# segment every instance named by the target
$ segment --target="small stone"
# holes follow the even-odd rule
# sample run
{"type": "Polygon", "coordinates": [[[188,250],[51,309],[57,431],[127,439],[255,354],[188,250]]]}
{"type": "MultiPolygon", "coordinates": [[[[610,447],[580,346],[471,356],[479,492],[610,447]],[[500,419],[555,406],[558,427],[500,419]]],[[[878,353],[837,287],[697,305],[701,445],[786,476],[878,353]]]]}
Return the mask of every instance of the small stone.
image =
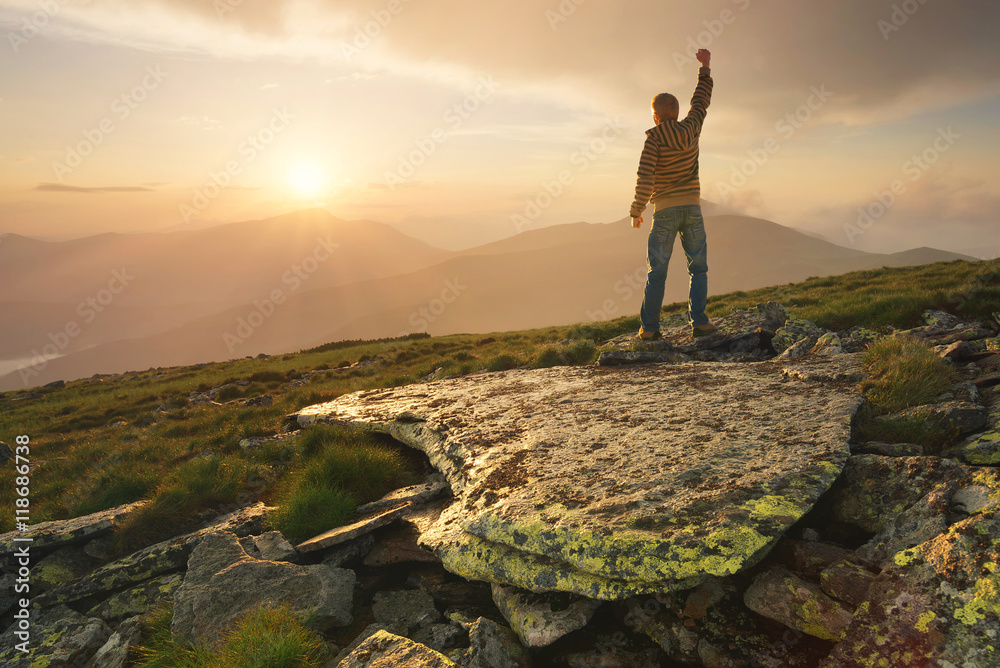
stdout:
{"type": "Polygon", "coordinates": [[[784,556],[787,564],[793,571],[807,578],[817,580],[823,570],[832,565],[849,557],[851,552],[841,546],[820,541],[809,541],[785,540],[781,542],[774,552],[784,556]]]}
{"type": "Polygon", "coordinates": [[[402,635],[407,632],[405,628],[376,624],[369,624],[350,644],[338,653],[339,654],[327,663],[323,668],[336,668],[341,665],[342,661],[363,643],[376,633],[380,631],[384,631],[394,635],[402,635]]]}
{"type": "Polygon", "coordinates": [[[363,642],[340,663],[340,668],[430,668],[450,668],[457,665],[443,655],[427,647],[406,638],[379,630],[363,642]]]}
{"type": "Polygon", "coordinates": [[[844,559],[824,569],[820,574],[820,585],[822,590],[831,597],[844,602],[855,608],[867,598],[868,591],[875,578],[874,574],[849,559],[844,559]]]}
{"type": "Polygon", "coordinates": [[[455,646],[457,640],[465,635],[464,630],[458,625],[454,624],[434,623],[420,629],[413,633],[411,639],[430,648],[440,652],[455,646]]]}
{"type": "Polygon", "coordinates": [[[817,339],[825,333],[824,331],[811,321],[795,317],[790,317],[785,321],[784,325],[777,330],[774,337],[771,342],[775,352],[779,354],[798,341],[814,335],[817,339]]]}
{"type": "Polygon", "coordinates": [[[461,662],[462,668],[528,668],[531,664],[530,656],[527,650],[520,644],[516,635],[512,630],[484,617],[479,617],[469,627],[469,639],[470,645],[461,662]]]}
{"type": "Polygon", "coordinates": [[[253,537],[253,542],[260,554],[259,558],[268,561],[293,561],[298,557],[298,553],[295,549],[283,536],[279,531],[270,531],[253,537]]]}
{"type": "Polygon", "coordinates": [[[398,590],[394,591],[382,591],[375,594],[372,606],[372,613],[376,622],[388,626],[397,626],[405,628],[409,631],[427,626],[436,622],[440,619],[440,615],[431,596],[422,590],[398,590]]]}
{"type": "Polygon", "coordinates": [[[793,359],[801,357],[811,352],[817,344],[818,338],[814,336],[808,336],[798,341],[789,346],[776,357],[779,359],[793,359]]]}
{"type": "Polygon", "coordinates": [[[541,647],[551,644],[563,636],[585,626],[600,605],[600,601],[596,601],[563,593],[555,594],[534,594],[511,587],[505,587],[495,584],[492,589],[494,601],[523,644],[529,647],[541,647]]]}
{"type": "Polygon", "coordinates": [[[955,360],[959,360],[969,356],[974,352],[966,341],[957,341],[942,347],[944,348],[938,352],[941,357],[955,360]]]}
{"type": "Polygon", "coordinates": [[[263,407],[272,405],[274,400],[273,394],[266,394],[247,399],[243,404],[244,407],[263,407]]]}
{"type": "Polygon", "coordinates": [[[842,639],[852,618],[852,612],[823,592],[819,586],[806,581],[781,567],[772,567],[756,577],[744,595],[745,605],[757,613],[803,632],[825,640],[837,640],[842,639]]]}
{"type": "Polygon", "coordinates": [[[128,654],[131,646],[140,640],[142,628],[142,619],[139,615],[121,622],[104,645],[99,648],[88,665],[97,668],[125,668],[129,665],[128,660],[128,654]]]}

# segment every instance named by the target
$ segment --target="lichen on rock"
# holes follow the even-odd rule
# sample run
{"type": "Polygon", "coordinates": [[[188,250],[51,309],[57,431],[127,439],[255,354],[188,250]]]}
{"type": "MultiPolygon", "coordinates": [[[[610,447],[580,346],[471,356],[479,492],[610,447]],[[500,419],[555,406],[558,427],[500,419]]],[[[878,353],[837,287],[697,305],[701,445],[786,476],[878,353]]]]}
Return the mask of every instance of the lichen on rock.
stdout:
{"type": "Polygon", "coordinates": [[[849,454],[850,421],[861,400],[854,383],[847,380],[858,374],[854,355],[743,365],[691,363],[609,368],[565,367],[480,374],[426,384],[357,393],[302,410],[294,416],[302,425],[330,421],[383,432],[424,451],[449,482],[457,500],[421,538],[455,574],[536,591],[567,591],[598,599],[619,599],[640,594],[695,586],[709,577],[730,575],[758,562],[788,527],[805,514],[839,474],[849,454]]]}

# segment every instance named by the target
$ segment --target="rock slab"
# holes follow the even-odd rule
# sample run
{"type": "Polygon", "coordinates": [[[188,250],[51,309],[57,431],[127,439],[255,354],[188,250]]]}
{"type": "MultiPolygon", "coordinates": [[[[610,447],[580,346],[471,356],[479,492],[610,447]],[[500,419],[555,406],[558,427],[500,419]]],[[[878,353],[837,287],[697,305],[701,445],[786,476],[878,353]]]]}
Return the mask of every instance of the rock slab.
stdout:
{"type": "Polygon", "coordinates": [[[449,570],[460,575],[537,592],[564,591],[606,601],[694,586],[712,576],[730,575],[756,563],[837,478],[849,454],[850,421],[861,400],[849,368],[856,363],[852,354],[832,357],[741,365],[694,363],[612,367],[560,367],[481,374],[397,388],[359,392],[308,408],[292,416],[302,426],[323,422],[348,424],[387,434],[424,452],[449,482],[456,499],[422,535],[421,544],[434,550],[449,570]],[[834,372],[824,373],[825,364],[836,365],[834,372]]]}

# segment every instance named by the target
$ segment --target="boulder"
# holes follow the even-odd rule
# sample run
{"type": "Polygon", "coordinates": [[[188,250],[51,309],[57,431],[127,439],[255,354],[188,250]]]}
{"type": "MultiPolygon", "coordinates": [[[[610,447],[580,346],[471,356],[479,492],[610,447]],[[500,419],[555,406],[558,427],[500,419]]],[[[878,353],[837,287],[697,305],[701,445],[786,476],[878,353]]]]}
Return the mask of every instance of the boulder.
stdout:
{"type": "Polygon", "coordinates": [[[216,644],[225,630],[242,615],[258,606],[286,603],[293,612],[308,616],[313,627],[320,631],[349,624],[353,621],[352,613],[353,591],[356,579],[352,570],[328,568],[322,565],[300,566],[283,562],[273,562],[254,559],[244,552],[235,535],[227,532],[217,532],[205,536],[191,554],[184,580],[174,595],[175,604],[171,632],[174,637],[190,642],[216,644]]]}
{"type": "Polygon", "coordinates": [[[899,551],[916,546],[936,536],[945,530],[951,522],[951,499],[962,479],[967,482],[972,476],[966,471],[966,474],[954,480],[937,485],[910,507],[887,519],[873,538],[856,551],[857,557],[879,570],[899,551]]]}
{"type": "Polygon", "coordinates": [[[844,353],[841,340],[838,335],[832,332],[827,332],[818,338],[816,343],[810,351],[811,354],[822,355],[833,355],[844,353]]]}
{"type": "Polygon", "coordinates": [[[810,353],[814,349],[818,342],[818,337],[814,336],[808,336],[793,343],[783,350],[778,356],[779,359],[793,359],[798,358],[810,353]]]}
{"type": "Polygon", "coordinates": [[[746,606],[761,615],[782,623],[791,628],[825,640],[838,640],[842,638],[852,618],[852,610],[826,595],[818,585],[806,581],[782,567],[772,567],[755,577],[751,585],[743,595],[746,606]]]}
{"type": "Polygon", "coordinates": [[[943,456],[953,457],[969,464],[985,466],[993,466],[1000,465],[1000,428],[993,428],[969,438],[961,444],[942,453],[943,456]]]}
{"type": "Polygon", "coordinates": [[[904,409],[889,415],[875,417],[878,423],[890,423],[909,422],[915,419],[923,420],[948,432],[953,431],[962,435],[971,433],[984,427],[987,422],[987,411],[983,406],[965,401],[946,401],[941,403],[929,404],[904,409]]]}
{"type": "Polygon", "coordinates": [[[739,576],[712,579],[690,591],[629,600],[624,621],[631,628],[656,642],[674,665],[700,665],[716,668],[763,666],[770,668],[812,668],[829,653],[830,643],[776,623],[753,612],[744,604],[743,596],[746,586],[739,576]]]}
{"type": "Polygon", "coordinates": [[[405,635],[406,629],[393,626],[387,626],[382,624],[374,623],[364,628],[358,636],[336,656],[325,664],[324,668],[337,668],[345,658],[377,632],[382,631],[395,635],[405,635]]]}
{"type": "Polygon", "coordinates": [[[986,401],[987,411],[987,425],[984,431],[970,436],[964,441],[953,448],[942,452],[942,456],[952,457],[969,464],[982,466],[1000,464],[1000,393],[995,393],[986,401]]]}
{"type": "Polygon", "coordinates": [[[534,594],[511,587],[505,587],[493,584],[493,599],[501,613],[526,647],[541,647],[549,645],[565,635],[586,626],[601,602],[562,593],[554,594],[534,594]]]}
{"type": "Polygon", "coordinates": [[[519,642],[517,636],[512,630],[484,617],[479,617],[469,628],[469,648],[459,663],[465,668],[530,668],[531,656],[519,642]]]}
{"type": "Polygon", "coordinates": [[[397,668],[403,666],[410,668],[450,668],[457,665],[440,653],[406,638],[380,630],[372,635],[362,643],[339,664],[340,668],[397,668]]]}
{"type": "Polygon", "coordinates": [[[835,544],[821,541],[793,540],[784,540],[779,543],[772,556],[783,557],[782,561],[793,571],[807,578],[818,580],[821,572],[830,566],[851,556],[851,552],[845,548],[835,544]]]}
{"type": "Polygon", "coordinates": [[[158,576],[183,570],[194,545],[200,540],[200,534],[190,534],[158,543],[100,567],[68,585],[41,594],[31,599],[34,608],[45,608],[62,603],[72,603],[88,599],[99,600],[115,592],[131,588],[158,576]]]}
{"type": "Polygon", "coordinates": [[[691,587],[713,576],[732,574],[758,562],[789,527],[805,514],[839,474],[849,452],[850,421],[861,400],[855,385],[843,380],[859,373],[854,355],[786,362],[733,365],[690,363],[607,368],[567,367],[499,372],[345,395],[332,402],[309,407],[292,416],[302,426],[323,422],[350,424],[391,436],[424,452],[449,483],[457,498],[422,531],[420,543],[434,551],[452,573],[536,592],[565,591],[604,601],[691,587]]]}

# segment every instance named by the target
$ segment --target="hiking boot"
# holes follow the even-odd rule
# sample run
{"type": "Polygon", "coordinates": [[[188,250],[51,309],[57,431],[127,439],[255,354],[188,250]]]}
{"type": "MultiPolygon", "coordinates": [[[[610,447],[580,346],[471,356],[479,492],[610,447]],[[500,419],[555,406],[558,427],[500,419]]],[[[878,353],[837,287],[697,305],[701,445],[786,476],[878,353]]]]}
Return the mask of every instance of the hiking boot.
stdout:
{"type": "Polygon", "coordinates": [[[718,331],[717,327],[709,323],[704,325],[694,325],[692,328],[692,333],[694,337],[701,337],[710,335],[718,331]]]}
{"type": "Polygon", "coordinates": [[[636,337],[637,338],[644,341],[650,341],[657,340],[661,338],[661,331],[647,331],[640,328],[640,330],[636,337]]]}

